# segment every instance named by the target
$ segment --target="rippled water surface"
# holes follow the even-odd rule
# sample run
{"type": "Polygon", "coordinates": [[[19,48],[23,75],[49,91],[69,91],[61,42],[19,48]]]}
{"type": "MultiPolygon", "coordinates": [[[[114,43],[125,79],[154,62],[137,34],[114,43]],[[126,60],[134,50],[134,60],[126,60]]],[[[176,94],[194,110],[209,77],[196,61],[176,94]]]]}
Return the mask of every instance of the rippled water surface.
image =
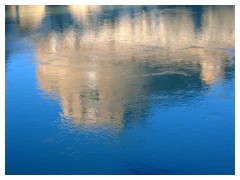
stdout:
{"type": "Polygon", "coordinates": [[[235,27],[234,6],[6,6],[6,111],[6,174],[234,174],[234,95],[235,27]]]}

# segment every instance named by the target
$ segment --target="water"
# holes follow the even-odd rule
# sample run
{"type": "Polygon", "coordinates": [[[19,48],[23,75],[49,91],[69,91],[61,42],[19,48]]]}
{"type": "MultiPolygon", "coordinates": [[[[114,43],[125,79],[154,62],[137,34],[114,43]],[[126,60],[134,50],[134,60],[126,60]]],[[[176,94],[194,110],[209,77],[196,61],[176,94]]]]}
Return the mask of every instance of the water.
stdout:
{"type": "Polygon", "coordinates": [[[231,174],[235,173],[234,126],[235,48],[234,6],[6,6],[6,164],[6,174],[231,174]]]}

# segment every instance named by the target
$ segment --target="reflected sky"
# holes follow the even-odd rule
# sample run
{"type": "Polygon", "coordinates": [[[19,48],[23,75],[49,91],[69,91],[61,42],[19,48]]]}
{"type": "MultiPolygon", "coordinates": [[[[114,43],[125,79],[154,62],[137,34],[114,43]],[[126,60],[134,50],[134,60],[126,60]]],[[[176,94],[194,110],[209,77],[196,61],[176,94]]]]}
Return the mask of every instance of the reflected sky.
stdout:
{"type": "MultiPolygon", "coordinates": [[[[143,122],[151,119],[153,109],[157,107],[159,111],[167,111],[182,106],[190,107],[205,101],[204,96],[213,92],[216,86],[234,78],[235,25],[234,6],[6,6],[6,74],[9,70],[8,65],[15,55],[32,52],[34,58],[25,58],[30,64],[34,64],[36,79],[36,85],[41,96],[54,100],[60,104],[61,109],[58,113],[63,125],[70,129],[85,129],[94,131],[98,128],[114,129],[118,132],[123,132],[129,121],[143,122]]],[[[132,173],[140,174],[133,169],[132,173]]]]}

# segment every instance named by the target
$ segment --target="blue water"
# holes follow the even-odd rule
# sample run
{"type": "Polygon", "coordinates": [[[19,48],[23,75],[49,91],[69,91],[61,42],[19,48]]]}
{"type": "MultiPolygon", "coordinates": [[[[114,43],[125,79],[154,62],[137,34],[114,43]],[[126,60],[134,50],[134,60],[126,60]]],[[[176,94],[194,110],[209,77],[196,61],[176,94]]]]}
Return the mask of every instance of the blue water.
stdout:
{"type": "Polygon", "coordinates": [[[117,175],[132,174],[153,174],[162,175],[191,174],[235,174],[235,99],[235,55],[234,6],[6,6],[6,61],[5,65],[6,83],[6,153],[6,174],[113,174],[117,175]]]}

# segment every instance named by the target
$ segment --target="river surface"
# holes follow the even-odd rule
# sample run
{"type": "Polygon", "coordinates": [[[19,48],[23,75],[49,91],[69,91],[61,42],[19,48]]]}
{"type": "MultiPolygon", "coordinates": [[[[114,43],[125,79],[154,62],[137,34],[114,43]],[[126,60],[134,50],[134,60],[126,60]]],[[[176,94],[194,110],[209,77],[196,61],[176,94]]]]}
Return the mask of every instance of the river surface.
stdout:
{"type": "Polygon", "coordinates": [[[6,174],[159,174],[235,174],[235,118],[234,114],[235,102],[235,11],[234,6],[6,6],[6,29],[5,90],[6,104],[6,174]]]}

